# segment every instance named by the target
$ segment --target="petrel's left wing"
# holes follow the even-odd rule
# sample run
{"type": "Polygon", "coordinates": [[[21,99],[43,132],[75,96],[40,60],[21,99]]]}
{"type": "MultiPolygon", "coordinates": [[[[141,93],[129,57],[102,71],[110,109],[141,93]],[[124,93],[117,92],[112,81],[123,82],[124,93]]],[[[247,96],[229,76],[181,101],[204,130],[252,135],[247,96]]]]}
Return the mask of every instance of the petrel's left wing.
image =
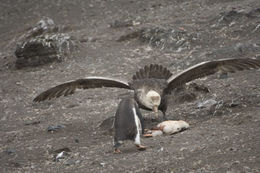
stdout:
{"type": "Polygon", "coordinates": [[[233,73],[237,71],[241,71],[245,70],[256,69],[260,68],[260,59],[252,59],[249,58],[245,59],[222,59],[214,61],[208,61],[197,64],[191,67],[176,75],[173,75],[167,80],[168,84],[167,91],[170,91],[175,88],[193,80],[200,78],[217,73],[229,73],[227,72],[233,73]]]}

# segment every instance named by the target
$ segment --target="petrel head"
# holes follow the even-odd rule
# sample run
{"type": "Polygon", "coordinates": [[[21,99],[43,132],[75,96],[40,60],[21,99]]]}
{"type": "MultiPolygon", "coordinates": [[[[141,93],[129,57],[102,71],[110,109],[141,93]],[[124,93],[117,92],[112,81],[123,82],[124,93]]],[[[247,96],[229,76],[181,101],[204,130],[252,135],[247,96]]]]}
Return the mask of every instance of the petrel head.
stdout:
{"type": "Polygon", "coordinates": [[[161,97],[159,93],[153,90],[151,90],[147,92],[146,97],[146,106],[151,109],[156,113],[158,112],[158,108],[161,102],[161,97]]]}

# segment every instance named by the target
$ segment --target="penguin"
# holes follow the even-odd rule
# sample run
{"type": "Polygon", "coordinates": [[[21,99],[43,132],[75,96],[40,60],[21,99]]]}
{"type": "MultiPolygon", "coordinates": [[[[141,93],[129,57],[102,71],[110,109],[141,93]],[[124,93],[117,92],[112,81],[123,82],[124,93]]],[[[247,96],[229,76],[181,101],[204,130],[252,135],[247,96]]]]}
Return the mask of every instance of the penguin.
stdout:
{"type": "Polygon", "coordinates": [[[114,132],[115,130],[114,137],[114,153],[120,153],[119,147],[123,144],[123,141],[128,140],[133,140],[135,145],[140,151],[144,150],[148,147],[146,146],[141,145],[141,137],[144,132],[144,122],[140,111],[137,102],[132,98],[125,98],[120,101],[120,102],[115,115],[114,126],[114,132]]]}
{"type": "Polygon", "coordinates": [[[173,120],[169,120],[159,123],[155,128],[154,126],[151,130],[147,130],[146,133],[142,136],[147,137],[153,137],[161,135],[164,133],[165,134],[171,135],[187,129],[189,128],[189,124],[186,122],[182,120],[175,121],[173,120]]]}

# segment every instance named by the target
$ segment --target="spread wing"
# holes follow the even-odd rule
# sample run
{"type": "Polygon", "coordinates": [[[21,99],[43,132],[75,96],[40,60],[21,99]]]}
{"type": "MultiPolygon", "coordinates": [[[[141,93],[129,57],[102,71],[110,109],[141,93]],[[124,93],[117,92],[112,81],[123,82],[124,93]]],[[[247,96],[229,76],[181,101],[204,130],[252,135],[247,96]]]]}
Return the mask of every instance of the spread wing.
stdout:
{"type": "Polygon", "coordinates": [[[193,80],[204,77],[208,75],[214,74],[217,73],[229,73],[227,72],[233,73],[237,71],[247,70],[260,68],[260,59],[251,59],[247,58],[249,59],[222,59],[214,61],[209,61],[203,62],[193,66],[174,76],[174,75],[170,77],[167,81],[168,82],[168,86],[166,91],[170,91],[175,88],[193,80]]]}
{"type": "Polygon", "coordinates": [[[48,99],[49,100],[53,98],[57,98],[61,96],[65,96],[70,95],[74,93],[76,89],[87,89],[92,88],[111,87],[115,87],[120,88],[131,89],[131,88],[128,83],[120,80],[116,79],[101,77],[87,77],[87,78],[75,80],[76,81],[67,82],[51,88],[43,92],[39,95],[32,101],[37,102],[43,101],[48,99]]]}

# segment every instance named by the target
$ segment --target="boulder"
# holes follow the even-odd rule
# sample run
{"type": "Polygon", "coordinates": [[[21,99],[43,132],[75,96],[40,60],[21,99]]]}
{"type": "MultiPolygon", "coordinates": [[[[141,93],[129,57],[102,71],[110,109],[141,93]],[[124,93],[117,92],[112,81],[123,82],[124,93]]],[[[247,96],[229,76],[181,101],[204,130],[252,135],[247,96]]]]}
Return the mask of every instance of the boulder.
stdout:
{"type": "Polygon", "coordinates": [[[55,62],[60,62],[65,59],[65,57],[73,51],[74,43],[70,35],[66,33],[62,33],[61,27],[55,25],[52,19],[48,18],[45,18],[41,20],[25,34],[21,37],[20,41],[17,45],[15,52],[15,55],[17,59],[15,64],[16,68],[20,69],[26,67],[31,67],[38,66],[55,62]]]}

